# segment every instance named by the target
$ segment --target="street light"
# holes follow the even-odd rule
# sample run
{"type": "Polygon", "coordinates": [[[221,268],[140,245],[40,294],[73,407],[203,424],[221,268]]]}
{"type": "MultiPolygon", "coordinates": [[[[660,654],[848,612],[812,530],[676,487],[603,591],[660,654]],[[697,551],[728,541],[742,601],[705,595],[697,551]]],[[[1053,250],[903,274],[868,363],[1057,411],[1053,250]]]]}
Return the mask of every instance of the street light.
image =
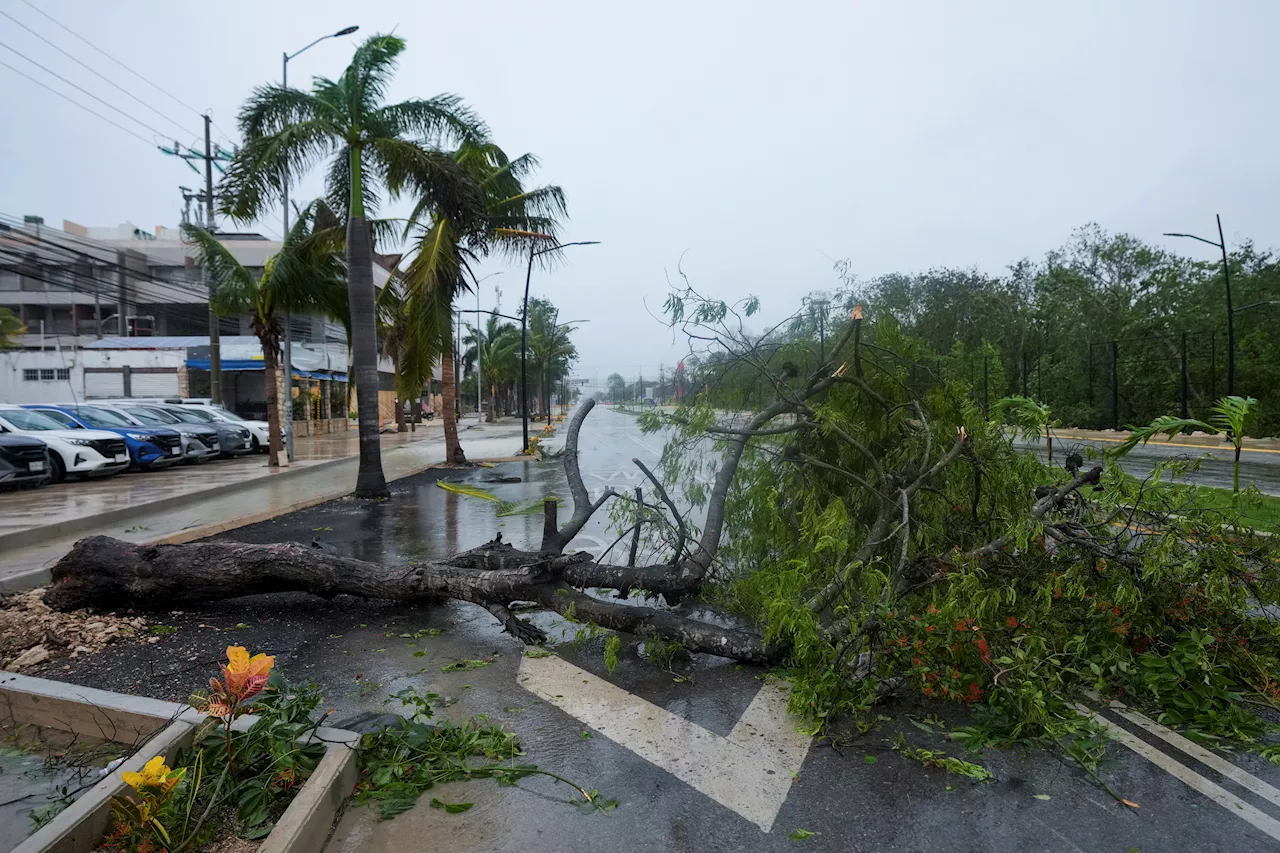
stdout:
{"type": "MultiPolygon", "coordinates": [[[[1222,228],[1220,215],[1216,215],[1219,237],[1217,242],[1191,234],[1165,232],[1164,236],[1182,237],[1197,240],[1220,249],[1223,263],[1227,311],[1227,331],[1228,363],[1227,392],[1229,396],[1235,395],[1235,352],[1234,319],[1235,310],[1232,306],[1232,296],[1230,283],[1228,255],[1222,228]]],[[[1255,307],[1251,305],[1245,307],[1255,307]]]]}
{"type": "MultiPolygon", "coordinates": [[[[523,447],[526,452],[529,444],[527,393],[527,330],[529,289],[533,262],[535,257],[572,246],[597,245],[601,241],[579,241],[562,244],[556,244],[540,250],[533,248],[536,244],[531,242],[522,307],[521,324],[521,371],[520,400],[522,419],[523,447]]],[[[527,235],[535,239],[554,239],[547,235],[527,235]]]]}
{"type": "MultiPolygon", "coordinates": [[[[292,374],[291,351],[292,340],[291,325],[291,313],[286,305],[284,337],[285,394],[286,410],[284,421],[286,459],[292,462],[293,454],[292,401],[292,374]]],[[[358,30],[359,26],[349,26],[331,34],[322,36],[292,54],[282,53],[282,88],[288,88],[287,75],[289,61],[324,40],[352,34],[358,30]]],[[[289,214],[288,175],[287,170],[283,176],[283,231],[282,238],[286,239],[289,232],[289,214]]]]}

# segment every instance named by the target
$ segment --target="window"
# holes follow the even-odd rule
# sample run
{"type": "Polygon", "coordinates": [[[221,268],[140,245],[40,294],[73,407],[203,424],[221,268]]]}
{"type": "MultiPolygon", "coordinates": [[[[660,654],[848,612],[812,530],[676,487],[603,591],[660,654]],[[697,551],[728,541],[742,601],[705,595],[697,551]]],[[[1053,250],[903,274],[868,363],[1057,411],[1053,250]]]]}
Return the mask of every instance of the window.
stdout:
{"type": "Polygon", "coordinates": [[[69,381],[71,377],[69,368],[42,368],[40,369],[23,369],[23,381],[69,381]]]}

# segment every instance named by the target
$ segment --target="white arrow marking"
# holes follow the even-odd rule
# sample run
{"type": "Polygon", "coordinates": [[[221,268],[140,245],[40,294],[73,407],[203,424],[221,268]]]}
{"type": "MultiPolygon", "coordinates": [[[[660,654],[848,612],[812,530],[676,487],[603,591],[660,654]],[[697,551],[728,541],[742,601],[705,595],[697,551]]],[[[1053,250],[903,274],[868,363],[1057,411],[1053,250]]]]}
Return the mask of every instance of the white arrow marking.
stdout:
{"type": "Polygon", "coordinates": [[[787,716],[787,689],[769,682],[764,685],[727,737],[722,737],[614,685],[558,657],[520,660],[519,680],[521,685],[640,757],[657,766],[769,832],[804,761],[812,737],[796,731],[787,716]]]}

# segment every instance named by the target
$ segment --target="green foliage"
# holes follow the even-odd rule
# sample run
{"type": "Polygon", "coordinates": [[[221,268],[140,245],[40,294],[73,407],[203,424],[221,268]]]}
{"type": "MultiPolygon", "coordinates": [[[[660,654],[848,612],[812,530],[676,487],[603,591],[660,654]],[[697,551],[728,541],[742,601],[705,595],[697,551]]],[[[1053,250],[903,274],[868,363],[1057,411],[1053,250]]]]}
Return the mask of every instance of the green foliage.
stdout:
{"type": "Polygon", "coordinates": [[[0,349],[9,349],[17,346],[17,337],[25,333],[26,329],[19,317],[8,308],[0,307],[0,349]]]}
{"type": "Polygon", "coordinates": [[[1239,493],[1239,463],[1245,437],[1257,413],[1258,403],[1257,399],[1226,395],[1214,404],[1209,422],[1166,415],[1158,417],[1145,427],[1129,427],[1130,436],[1111,451],[1115,459],[1123,456],[1139,444],[1145,444],[1157,435],[1164,434],[1171,439],[1176,435],[1188,430],[1196,430],[1229,436],[1234,448],[1233,491],[1239,493]]]}
{"type": "MultiPolygon", "coordinates": [[[[941,358],[889,316],[863,324],[860,352],[848,342],[821,350],[817,331],[803,323],[784,327],[773,337],[755,337],[707,354],[691,370],[695,389],[673,415],[648,417],[641,424],[668,436],[661,464],[665,481],[685,486],[684,500],[697,506],[731,439],[706,432],[804,387],[809,370],[852,373],[861,363],[861,384],[841,383],[807,402],[812,426],[749,441],[725,505],[726,533],[704,599],[730,608],[760,626],[767,641],[786,649],[785,674],[793,684],[790,706],[815,734],[833,731],[834,720],[862,719],[886,689],[969,706],[974,724],[954,733],[964,745],[1053,744],[1087,768],[1096,767],[1104,748],[1096,727],[1074,705],[1089,690],[1121,697],[1197,734],[1264,748],[1256,708],[1280,709],[1280,629],[1267,616],[1280,602],[1280,542],[1231,525],[1240,514],[1199,505],[1187,488],[1168,481],[1188,463],[1167,461],[1141,481],[1106,463],[1098,486],[1084,488],[1038,517],[1030,512],[1039,497],[1070,482],[1071,475],[1015,449],[999,422],[1005,419],[1040,434],[1055,422],[1047,404],[1020,397],[1003,400],[990,420],[975,402],[971,378],[948,357],[941,358]],[[964,451],[909,497],[904,488],[954,444],[962,427],[964,451]],[[763,376],[750,354],[768,350],[771,365],[798,365],[763,376]]],[[[686,290],[668,304],[674,317],[731,317],[729,309],[686,290]]],[[[1231,402],[1219,414],[1239,420],[1248,405],[1231,402]]],[[[700,332],[733,342],[732,331],[716,327],[700,332]]],[[[949,771],[966,772],[968,766],[946,761],[949,771]]]]}
{"type": "Polygon", "coordinates": [[[621,647],[621,639],[617,634],[613,634],[606,640],[604,652],[604,659],[607,670],[611,675],[619,663],[618,654],[621,647]]]}
{"type": "MultiPolygon", "coordinates": [[[[485,716],[472,719],[460,725],[447,721],[439,725],[431,725],[433,694],[419,695],[410,688],[396,695],[404,707],[411,708],[411,714],[386,727],[362,736],[360,761],[361,773],[355,796],[357,802],[369,805],[382,820],[391,818],[412,808],[421,794],[438,783],[469,780],[493,779],[501,786],[509,786],[532,776],[544,776],[573,787],[584,799],[569,801],[577,805],[587,804],[589,813],[617,808],[617,800],[607,800],[569,780],[519,760],[524,756],[514,733],[489,725],[485,716]]],[[[430,805],[453,815],[471,808],[471,803],[449,804],[433,798],[430,805]]]]}

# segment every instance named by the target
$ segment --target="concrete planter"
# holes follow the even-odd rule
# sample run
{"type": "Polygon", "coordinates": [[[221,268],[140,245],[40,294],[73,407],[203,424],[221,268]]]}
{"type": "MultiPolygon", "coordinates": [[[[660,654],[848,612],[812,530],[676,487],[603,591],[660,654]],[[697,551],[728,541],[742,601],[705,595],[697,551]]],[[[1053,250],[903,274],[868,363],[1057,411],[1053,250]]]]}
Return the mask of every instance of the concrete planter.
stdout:
{"type": "MultiPolygon", "coordinates": [[[[189,745],[203,716],[188,706],[10,673],[0,673],[0,695],[14,723],[29,723],[98,738],[106,736],[123,744],[144,743],[141,748],[40,830],[17,847],[11,853],[89,853],[98,845],[108,824],[111,799],[128,789],[121,776],[124,771],[139,771],[152,756],[164,755],[169,762],[182,747],[189,745]]],[[[257,853],[313,853],[323,848],[337,815],[355,785],[358,774],[357,759],[358,733],[319,727],[314,737],[327,744],[326,753],[304,785],[300,788],[270,834],[262,841],[257,853]]],[[[237,731],[248,727],[257,719],[249,714],[236,720],[237,731]]]]}

